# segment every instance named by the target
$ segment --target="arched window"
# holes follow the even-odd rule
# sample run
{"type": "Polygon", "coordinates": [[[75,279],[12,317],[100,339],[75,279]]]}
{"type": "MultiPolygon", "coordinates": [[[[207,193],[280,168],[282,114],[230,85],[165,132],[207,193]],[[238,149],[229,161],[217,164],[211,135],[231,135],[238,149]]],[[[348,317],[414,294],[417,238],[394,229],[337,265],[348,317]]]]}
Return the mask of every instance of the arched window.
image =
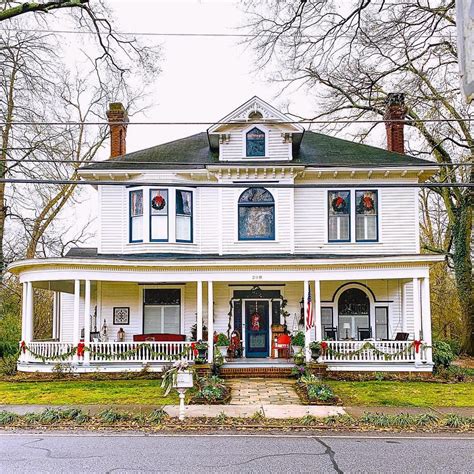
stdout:
{"type": "Polygon", "coordinates": [[[238,202],[238,234],[239,240],[275,240],[275,205],[273,196],[269,191],[263,188],[249,188],[242,193],[238,202]]]}
{"type": "Polygon", "coordinates": [[[339,320],[338,325],[339,337],[342,339],[364,339],[370,337],[370,300],[365,292],[358,288],[351,288],[344,291],[340,296],[338,302],[338,316],[339,320]]]}
{"type": "Polygon", "coordinates": [[[265,156],[265,133],[257,127],[253,127],[251,130],[246,133],[246,157],[256,157],[265,156]]]}

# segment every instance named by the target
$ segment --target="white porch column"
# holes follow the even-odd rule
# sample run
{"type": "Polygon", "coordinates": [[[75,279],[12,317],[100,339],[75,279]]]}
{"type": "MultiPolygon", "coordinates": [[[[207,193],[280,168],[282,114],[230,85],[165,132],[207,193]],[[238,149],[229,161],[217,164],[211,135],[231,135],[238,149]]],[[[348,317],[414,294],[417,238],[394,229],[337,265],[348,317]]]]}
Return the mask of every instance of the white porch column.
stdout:
{"type": "Polygon", "coordinates": [[[214,349],[213,338],[213,334],[214,330],[213,325],[213,316],[214,318],[213,311],[213,284],[212,280],[207,282],[208,288],[208,361],[211,365],[213,362],[213,353],[214,349]]]}
{"type": "Polygon", "coordinates": [[[309,285],[309,281],[305,280],[304,283],[304,321],[305,341],[305,345],[304,350],[306,362],[309,362],[311,359],[309,347],[310,342],[311,330],[307,328],[307,317],[308,301],[309,285]]]}
{"type": "MultiPolygon", "coordinates": [[[[86,347],[90,347],[90,319],[91,297],[91,280],[85,280],[85,293],[84,298],[85,296],[84,305],[84,343],[86,347]]],[[[84,365],[89,365],[90,357],[90,353],[86,350],[84,353],[84,365]]]]}
{"type": "Polygon", "coordinates": [[[26,324],[25,339],[27,343],[31,342],[33,340],[34,330],[34,323],[33,319],[34,311],[34,296],[32,284],[30,280],[27,284],[27,295],[26,302],[27,300],[26,309],[26,324]]]}
{"type": "Polygon", "coordinates": [[[202,340],[203,334],[203,328],[202,330],[203,322],[203,291],[202,293],[203,288],[202,281],[197,281],[197,319],[196,317],[197,330],[196,337],[198,341],[202,340]]]}
{"type": "Polygon", "coordinates": [[[407,312],[406,306],[407,298],[406,290],[407,292],[407,287],[406,283],[401,282],[401,314],[402,328],[402,332],[407,332],[407,320],[406,316],[407,312]]]}
{"type": "MultiPolygon", "coordinates": [[[[80,280],[75,280],[74,285],[74,292],[73,315],[73,346],[77,346],[80,341],[79,312],[80,314],[80,280]]],[[[72,359],[77,363],[78,359],[77,352],[72,359]]]]}
{"type": "Polygon", "coordinates": [[[57,337],[57,313],[58,309],[57,300],[57,292],[53,290],[53,298],[52,319],[52,339],[56,339],[57,337]]]}
{"type": "MultiPolygon", "coordinates": [[[[420,283],[418,278],[413,278],[413,302],[414,324],[414,336],[415,340],[420,340],[421,324],[421,315],[420,292],[420,283]]],[[[420,352],[415,353],[415,364],[420,363],[420,352]]]]}
{"type": "Polygon", "coordinates": [[[320,280],[314,280],[315,301],[314,306],[315,328],[315,341],[322,341],[323,336],[322,333],[321,305],[321,289],[320,280]]]}
{"type": "MultiPolygon", "coordinates": [[[[423,341],[430,347],[432,343],[431,322],[430,293],[429,288],[429,277],[426,277],[421,280],[422,287],[421,288],[422,307],[421,311],[422,325],[421,324],[422,329],[423,341]]],[[[432,349],[428,348],[426,353],[428,362],[432,363],[432,349]]]]}
{"type": "Polygon", "coordinates": [[[26,340],[27,326],[26,328],[27,320],[27,297],[28,299],[27,293],[28,289],[27,286],[27,282],[22,283],[22,317],[21,336],[21,340],[24,341],[26,340]]]}

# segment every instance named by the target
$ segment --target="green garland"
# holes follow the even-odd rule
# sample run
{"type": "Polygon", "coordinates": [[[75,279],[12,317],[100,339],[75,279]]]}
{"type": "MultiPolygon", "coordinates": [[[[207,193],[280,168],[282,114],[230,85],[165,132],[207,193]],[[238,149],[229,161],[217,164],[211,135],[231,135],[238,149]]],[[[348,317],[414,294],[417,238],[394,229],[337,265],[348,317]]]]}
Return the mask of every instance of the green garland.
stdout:
{"type": "MultiPolygon", "coordinates": [[[[141,344],[135,348],[119,353],[108,353],[92,350],[89,347],[83,346],[82,350],[89,353],[94,356],[109,360],[115,359],[122,360],[128,359],[129,357],[137,354],[141,350],[145,348],[149,349],[149,354],[157,358],[164,358],[168,361],[173,361],[181,359],[183,357],[188,355],[191,350],[191,346],[186,347],[183,351],[177,354],[170,355],[163,352],[154,351],[149,344],[141,344]]],[[[34,351],[28,345],[24,344],[18,351],[18,357],[22,350],[27,351],[36,358],[42,360],[43,363],[47,361],[64,361],[77,354],[79,346],[75,346],[65,353],[53,356],[45,356],[34,351]]]]}
{"type": "MultiPolygon", "coordinates": [[[[409,345],[402,349],[394,353],[389,353],[379,350],[375,345],[370,342],[365,342],[359,349],[349,352],[341,352],[337,351],[328,346],[324,351],[324,352],[336,357],[343,359],[351,359],[356,356],[360,354],[365,350],[370,349],[377,355],[382,356],[386,360],[392,360],[392,359],[407,353],[411,351],[413,347],[413,344],[409,345]]],[[[423,343],[420,347],[426,347],[423,343]]]]}

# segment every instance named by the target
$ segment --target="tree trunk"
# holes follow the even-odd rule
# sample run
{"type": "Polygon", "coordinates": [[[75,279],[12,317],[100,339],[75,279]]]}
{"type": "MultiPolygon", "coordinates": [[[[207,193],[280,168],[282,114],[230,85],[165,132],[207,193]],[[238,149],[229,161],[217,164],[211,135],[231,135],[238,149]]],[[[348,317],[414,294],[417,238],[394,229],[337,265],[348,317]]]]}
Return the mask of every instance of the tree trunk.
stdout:
{"type": "Polygon", "coordinates": [[[470,204],[468,195],[459,207],[453,210],[455,218],[452,224],[453,228],[453,261],[455,272],[455,279],[461,307],[462,316],[465,323],[466,331],[463,338],[462,346],[470,355],[474,355],[474,305],[472,265],[470,252],[471,248],[470,243],[472,235],[472,208],[470,204]]]}

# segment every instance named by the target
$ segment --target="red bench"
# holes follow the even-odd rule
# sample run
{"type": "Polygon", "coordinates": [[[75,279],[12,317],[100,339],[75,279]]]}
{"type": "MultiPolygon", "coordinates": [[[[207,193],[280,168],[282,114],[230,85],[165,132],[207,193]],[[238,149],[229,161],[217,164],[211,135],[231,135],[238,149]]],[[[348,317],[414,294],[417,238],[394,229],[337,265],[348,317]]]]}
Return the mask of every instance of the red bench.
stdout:
{"type": "Polygon", "coordinates": [[[133,336],[133,341],[136,342],[152,341],[159,342],[169,342],[167,341],[178,342],[185,341],[187,336],[179,334],[159,333],[151,333],[149,334],[141,334],[133,336]]]}

